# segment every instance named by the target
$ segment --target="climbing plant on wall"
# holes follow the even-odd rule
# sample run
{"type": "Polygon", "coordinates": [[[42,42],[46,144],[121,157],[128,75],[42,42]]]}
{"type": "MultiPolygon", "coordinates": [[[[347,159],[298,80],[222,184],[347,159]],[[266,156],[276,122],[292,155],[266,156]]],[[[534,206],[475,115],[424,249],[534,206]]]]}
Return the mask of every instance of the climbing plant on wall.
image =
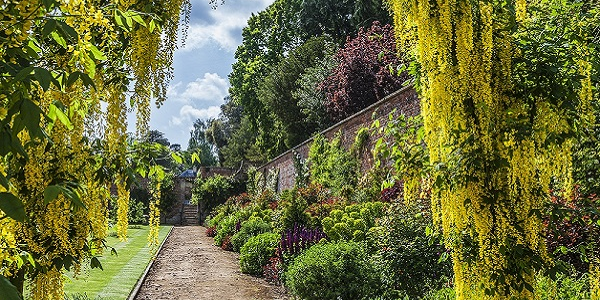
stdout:
{"type": "MultiPolygon", "coordinates": [[[[565,193],[569,193],[571,184],[571,150],[578,128],[594,122],[590,103],[598,97],[597,87],[598,57],[598,2],[581,0],[575,1],[550,0],[546,1],[388,0],[393,13],[399,44],[411,49],[417,88],[420,93],[426,140],[431,162],[434,166],[433,178],[435,182],[432,205],[436,219],[442,225],[447,246],[452,248],[457,299],[532,299],[534,274],[550,261],[542,236],[542,217],[537,213],[549,198],[548,192],[552,182],[560,182],[565,193]]],[[[597,261],[590,269],[592,286],[598,289],[598,268],[597,261]]]]}
{"type": "Polygon", "coordinates": [[[172,75],[171,63],[182,9],[189,12],[189,0],[74,1],[44,0],[21,1],[4,1],[0,7],[0,165],[0,294],[11,299],[20,299],[26,277],[30,287],[32,299],[63,299],[63,271],[72,269],[77,275],[83,262],[91,261],[92,267],[100,267],[97,256],[102,249],[107,225],[106,215],[108,192],[111,182],[117,186],[119,208],[117,224],[121,238],[126,238],[129,176],[126,171],[126,121],[127,99],[138,115],[138,134],[142,137],[147,130],[152,96],[160,104],[164,101],[168,82],[172,75]],[[95,138],[106,141],[93,145],[90,141],[95,138]],[[101,109],[101,103],[106,103],[106,109],[101,109]],[[127,92],[131,85],[134,93],[127,92]]]}

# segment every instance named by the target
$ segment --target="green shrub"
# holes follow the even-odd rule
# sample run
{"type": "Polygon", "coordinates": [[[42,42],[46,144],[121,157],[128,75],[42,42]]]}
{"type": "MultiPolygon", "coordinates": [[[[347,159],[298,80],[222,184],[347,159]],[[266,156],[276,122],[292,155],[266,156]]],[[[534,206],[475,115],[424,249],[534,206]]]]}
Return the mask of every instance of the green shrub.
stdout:
{"type": "MultiPolygon", "coordinates": [[[[131,224],[148,224],[147,216],[149,211],[147,205],[148,199],[145,199],[146,203],[143,201],[132,197],[129,202],[128,217],[128,222],[131,224]]],[[[116,197],[111,197],[110,204],[109,219],[116,221],[118,208],[117,201],[116,197]]],[[[135,190],[139,191],[140,189],[135,190]]]]}
{"type": "Polygon", "coordinates": [[[292,293],[303,299],[372,299],[380,293],[380,282],[375,266],[370,263],[366,243],[348,242],[335,242],[333,243],[322,243],[313,246],[296,258],[285,273],[286,284],[292,293]]]}
{"type": "Polygon", "coordinates": [[[537,285],[535,288],[536,300],[577,300],[590,299],[591,295],[590,294],[588,279],[587,274],[578,278],[564,274],[558,274],[556,280],[553,280],[547,277],[542,276],[538,276],[537,281],[537,285]]]}
{"type": "Polygon", "coordinates": [[[308,207],[308,205],[305,198],[299,196],[298,189],[294,188],[295,189],[287,190],[283,191],[280,196],[280,205],[282,208],[282,213],[278,220],[277,228],[283,231],[293,228],[294,224],[309,225],[310,221],[310,217],[305,211],[308,207]]]}
{"type": "Polygon", "coordinates": [[[241,223],[241,227],[239,231],[232,236],[231,241],[234,251],[239,252],[241,248],[251,237],[264,233],[271,232],[271,225],[260,217],[250,217],[249,219],[241,223]]]}
{"type": "Polygon", "coordinates": [[[211,177],[205,178],[199,177],[194,184],[192,191],[192,203],[199,205],[202,211],[206,212],[210,212],[218,206],[225,203],[230,197],[239,194],[243,191],[243,187],[241,183],[232,178],[219,175],[216,175],[211,177]]]}
{"type": "Polygon", "coordinates": [[[143,202],[139,201],[130,201],[129,203],[128,218],[130,224],[148,224],[147,216],[146,211],[146,206],[143,202]]]}
{"type": "Polygon", "coordinates": [[[433,228],[432,219],[428,214],[429,208],[425,206],[407,206],[403,204],[393,204],[381,222],[384,234],[379,241],[379,252],[377,264],[382,275],[382,280],[386,288],[386,298],[395,299],[408,295],[411,299],[423,297],[427,292],[442,289],[452,276],[452,265],[449,259],[440,261],[440,257],[449,255],[442,243],[441,235],[433,234],[427,235],[428,228],[433,228]]]}
{"type": "Polygon", "coordinates": [[[349,152],[345,150],[341,142],[341,137],[339,133],[329,142],[321,135],[316,135],[309,150],[308,159],[310,166],[311,181],[322,185],[331,189],[336,196],[341,196],[347,198],[352,194],[353,190],[356,185],[360,166],[356,157],[349,152]]]}
{"type": "Polygon", "coordinates": [[[209,215],[204,222],[206,227],[217,227],[220,222],[227,216],[227,213],[223,211],[220,211],[216,213],[213,210],[213,214],[209,215]]]}
{"type": "Polygon", "coordinates": [[[383,215],[385,203],[379,202],[368,202],[364,203],[346,206],[343,211],[341,210],[335,210],[331,211],[330,215],[322,220],[323,229],[330,239],[334,241],[341,240],[351,240],[360,241],[364,240],[369,229],[375,226],[376,219],[381,218],[383,215]]]}
{"type": "Polygon", "coordinates": [[[222,221],[218,223],[217,228],[217,233],[214,238],[216,246],[221,246],[225,238],[225,237],[234,235],[236,232],[236,226],[241,220],[241,215],[240,211],[235,213],[224,217],[222,221]]]}
{"type": "Polygon", "coordinates": [[[263,267],[268,264],[269,259],[275,255],[275,251],[280,241],[280,235],[273,233],[264,233],[250,238],[241,248],[240,253],[240,267],[242,272],[255,275],[261,275],[263,272],[263,267]]]}
{"type": "Polygon", "coordinates": [[[455,300],[456,298],[456,294],[454,289],[452,288],[444,288],[437,290],[433,291],[429,291],[423,298],[425,300],[455,300]]]}

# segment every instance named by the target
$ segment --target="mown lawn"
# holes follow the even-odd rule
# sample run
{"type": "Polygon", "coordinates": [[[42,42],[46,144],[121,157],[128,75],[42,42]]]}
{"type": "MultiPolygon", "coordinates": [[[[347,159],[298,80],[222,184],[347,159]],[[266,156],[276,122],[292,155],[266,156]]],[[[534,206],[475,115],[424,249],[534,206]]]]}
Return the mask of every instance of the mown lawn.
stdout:
{"type": "MultiPolygon", "coordinates": [[[[116,249],[118,256],[110,255],[110,251],[106,251],[105,255],[99,259],[104,270],[87,268],[75,279],[70,278],[65,287],[65,293],[73,299],[112,300],[117,300],[126,299],[147,266],[153,254],[148,246],[147,238],[149,230],[149,226],[131,226],[128,230],[128,241],[124,242],[120,242],[118,238],[114,237],[107,238],[107,245],[116,249]],[[81,297],[85,294],[88,297],[81,297]]],[[[159,233],[159,240],[162,242],[172,226],[161,226],[159,233]]]]}

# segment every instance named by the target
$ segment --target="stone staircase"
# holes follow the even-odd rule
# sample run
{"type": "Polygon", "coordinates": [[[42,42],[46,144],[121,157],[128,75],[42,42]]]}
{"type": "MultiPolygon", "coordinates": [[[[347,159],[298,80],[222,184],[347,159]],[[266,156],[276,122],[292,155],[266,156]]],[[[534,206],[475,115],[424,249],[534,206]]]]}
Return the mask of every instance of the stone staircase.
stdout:
{"type": "Polygon", "coordinates": [[[183,206],[182,225],[185,225],[190,226],[195,225],[199,225],[198,210],[198,206],[196,205],[185,205],[183,206]]]}

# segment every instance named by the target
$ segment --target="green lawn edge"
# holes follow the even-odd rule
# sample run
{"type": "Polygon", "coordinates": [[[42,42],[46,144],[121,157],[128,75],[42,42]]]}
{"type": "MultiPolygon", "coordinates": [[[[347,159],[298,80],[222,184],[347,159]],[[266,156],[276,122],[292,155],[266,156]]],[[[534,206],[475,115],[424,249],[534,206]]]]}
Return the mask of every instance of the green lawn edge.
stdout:
{"type": "MultiPolygon", "coordinates": [[[[148,244],[147,238],[149,230],[149,226],[133,226],[128,229],[128,240],[125,242],[121,242],[115,237],[111,237],[107,238],[107,245],[116,248],[118,256],[111,255],[109,250],[104,256],[99,258],[104,270],[86,268],[76,279],[70,277],[66,280],[65,289],[65,294],[70,297],[86,294],[87,297],[82,299],[105,300],[123,300],[127,298],[146,269],[152,258],[156,253],[151,253],[148,244]]],[[[161,226],[159,232],[159,246],[163,241],[173,226],[161,226]]]]}

